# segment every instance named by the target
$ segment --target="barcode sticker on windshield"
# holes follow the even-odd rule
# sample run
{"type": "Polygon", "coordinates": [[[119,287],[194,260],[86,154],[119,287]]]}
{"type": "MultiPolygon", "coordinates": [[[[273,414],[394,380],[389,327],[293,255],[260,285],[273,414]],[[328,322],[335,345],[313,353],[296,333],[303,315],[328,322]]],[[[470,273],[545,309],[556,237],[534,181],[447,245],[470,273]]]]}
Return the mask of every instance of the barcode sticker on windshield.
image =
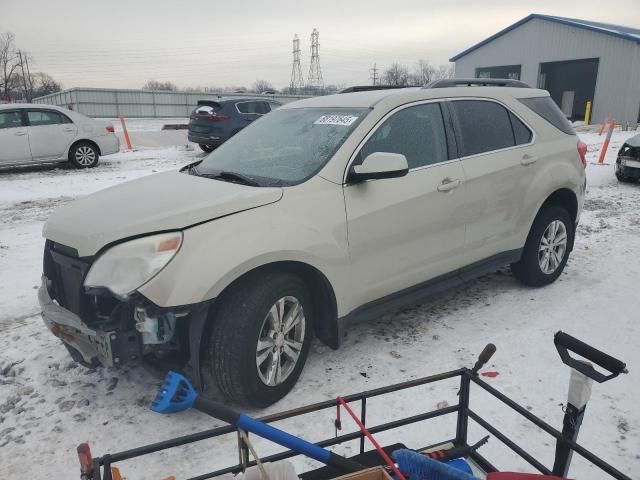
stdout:
{"type": "Polygon", "coordinates": [[[354,123],[359,117],[351,115],[345,115],[335,114],[333,115],[324,115],[317,119],[313,124],[320,125],[331,125],[348,126],[354,123]]]}

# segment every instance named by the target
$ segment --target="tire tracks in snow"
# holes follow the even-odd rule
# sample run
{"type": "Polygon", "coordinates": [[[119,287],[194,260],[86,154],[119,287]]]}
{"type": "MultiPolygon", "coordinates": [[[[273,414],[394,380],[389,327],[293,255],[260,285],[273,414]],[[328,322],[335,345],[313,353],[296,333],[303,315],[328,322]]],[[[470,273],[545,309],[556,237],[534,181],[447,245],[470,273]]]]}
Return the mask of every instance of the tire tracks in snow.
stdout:
{"type": "Polygon", "coordinates": [[[61,196],[53,198],[45,198],[34,200],[28,200],[10,204],[0,205],[0,223],[5,225],[38,221],[46,221],[53,211],[57,208],[76,199],[78,197],[68,196],[61,196]]]}

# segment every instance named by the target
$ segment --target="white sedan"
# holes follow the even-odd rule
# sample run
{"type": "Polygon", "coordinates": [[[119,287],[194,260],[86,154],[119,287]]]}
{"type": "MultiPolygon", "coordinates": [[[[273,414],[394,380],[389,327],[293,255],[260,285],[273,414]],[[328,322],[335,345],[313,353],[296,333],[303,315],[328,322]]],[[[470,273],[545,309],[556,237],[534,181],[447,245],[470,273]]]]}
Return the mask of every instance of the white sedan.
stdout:
{"type": "Polygon", "coordinates": [[[0,168],[21,165],[68,161],[78,168],[88,168],[96,166],[100,156],[118,152],[120,147],[118,138],[115,134],[113,125],[107,122],[94,120],[76,112],[50,105],[34,104],[0,104],[0,168]]]}

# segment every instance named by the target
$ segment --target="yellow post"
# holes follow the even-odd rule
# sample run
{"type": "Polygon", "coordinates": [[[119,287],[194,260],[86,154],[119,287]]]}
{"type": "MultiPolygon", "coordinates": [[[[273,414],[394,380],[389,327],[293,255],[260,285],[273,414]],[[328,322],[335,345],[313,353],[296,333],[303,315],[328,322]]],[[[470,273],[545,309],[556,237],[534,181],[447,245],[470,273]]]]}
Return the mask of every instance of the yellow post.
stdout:
{"type": "Polygon", "coordinates": [[[588,125],[590,124],[591,114],[591,105],[592,105],[591,101],[587,101],[586,103],[585,116],[585,124],[588,125]]]}

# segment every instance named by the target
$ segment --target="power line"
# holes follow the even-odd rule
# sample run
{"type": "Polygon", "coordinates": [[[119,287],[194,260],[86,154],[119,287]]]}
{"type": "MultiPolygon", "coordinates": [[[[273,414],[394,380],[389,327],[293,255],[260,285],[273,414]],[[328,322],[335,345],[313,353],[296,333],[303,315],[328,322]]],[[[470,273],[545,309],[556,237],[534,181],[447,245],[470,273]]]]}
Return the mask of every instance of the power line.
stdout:
{"type": "Polygon", "coordinates": [[[311,35],[311,60],[308,78],[308,87],[324,89],[324,84],[320,65],[319,54],[319,33],[315,27],[311,35]]]}
{"type": "Polygon", "coordinates": [[[295,33],[293,41],[293,61],[291,77],[290,86],[291,93],[296,93],[304,87],[300,61],[300,42],[299,37],[295,33]]]}

